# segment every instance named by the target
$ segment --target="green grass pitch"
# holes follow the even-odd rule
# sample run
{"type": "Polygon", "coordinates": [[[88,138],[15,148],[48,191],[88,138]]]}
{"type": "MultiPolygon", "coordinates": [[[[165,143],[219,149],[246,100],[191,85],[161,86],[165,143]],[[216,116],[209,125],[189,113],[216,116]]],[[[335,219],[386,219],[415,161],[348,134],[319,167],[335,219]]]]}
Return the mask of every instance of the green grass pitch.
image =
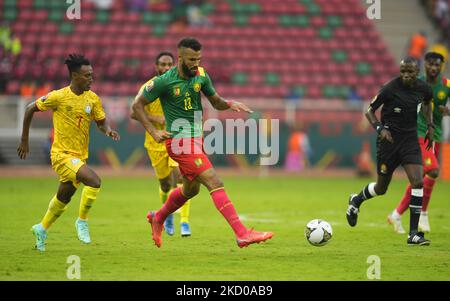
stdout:
{"type": "MultiPolygon", "coordinates": [[[[363,204],[357,227],[348,227],[345,217],[348,194],[358,191],[372,179],[326,178],[311,179],[286,177],[260,178],[232,178],[224,177],[224,181],[229,195],[245,224],[258,230],[275,232],[274,238],[264,243],[252,245],[243,249],[237,247],[233,233],[220,213],[216,210],[205,188],[193,201],[191,207],[191,219],[192,237],[181,239],[178,225],[179,215],[175,215],[176,229],[175,237],[164,235],[162,249],[156,248],[151,239],[151,232],[145,218],[147,210],[160,208],[156,178],[104,178],[102,189],[90,213],[91,245],[84,245],[77,239],[74,224],[78,211],[80,189],[75,195],[68,209],[50,230],[45,254],[32,249],[35,243],[29,227],[40,221],[57,186],[57,178],[21,178],[0,180],[0,230],[0,280],[67,280],[68,258],[72,254],[80,257],[81,280],[288,280],[367,280],[367,271],[372,264],[366,261],[371,254],[380,257],[381,280],[450,280],[450,184],[442,181],[436,184],[429,211],[432,232],[427,236],[433,243],[427,247],[408,247],[405,235],[396,234],[386,222],[386,216],[394,208],[404,192],[406,179],[394,180],[387,195],[370,200],[363,204]],[[308,221],[315,218],[327,220],[333,227],[333,238],[327,246],[319,247],[310,246],[304,236],[304,227],[308,221]]],[[[402,218],[405,229],[409,227],[409,212],[402,218]]]]}

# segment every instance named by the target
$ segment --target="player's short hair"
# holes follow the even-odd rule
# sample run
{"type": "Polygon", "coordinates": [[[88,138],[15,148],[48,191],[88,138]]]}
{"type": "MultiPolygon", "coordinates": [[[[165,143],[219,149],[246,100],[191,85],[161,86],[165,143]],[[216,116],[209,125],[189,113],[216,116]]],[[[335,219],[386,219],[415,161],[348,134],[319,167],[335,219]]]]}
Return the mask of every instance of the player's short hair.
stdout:
{"type": "Polygon", "coordinates": [[[67,65],[69,71],[69,75],[71,75],[72,72],[78,72],[83,65],[90,65],[90,63],[88,59],[83,56],[85,55],[75,54],[69,54],[64,63],[67,65]]]}
{"type": "Polygon", "coordinates": [[[155,60],[155,64],[158,64],[159,59],[163,56],[167,56],[171,57],[174,62],[174,57],[172,53],[170,52],[164,51],[162,52],[161,52],[157,55],[155,60]]]}
{"type": "Polygon", "coordinates": [[[403,58],[400,63],[401,64],[415,64],[417,66],[419,65],[417,60],[415,58],[411,57],[408,56],[408,57],[403,58]]]}
{"type": "Polygon", "coordinates": [[[195,51],[200,51],[202,47],[202,46],[199,41],[194,38],[188,37],[186,38],[184,38],[178,43],[177,48],[189,48],[195,51]]]}
{"type": "Polygon", "coordinates": [[[438,59],[442,62],[441,63],[445,60],[442,54],[435,52],[428,52],[427,54],[426,52],[425,59],[426,61],[438,59]]]}

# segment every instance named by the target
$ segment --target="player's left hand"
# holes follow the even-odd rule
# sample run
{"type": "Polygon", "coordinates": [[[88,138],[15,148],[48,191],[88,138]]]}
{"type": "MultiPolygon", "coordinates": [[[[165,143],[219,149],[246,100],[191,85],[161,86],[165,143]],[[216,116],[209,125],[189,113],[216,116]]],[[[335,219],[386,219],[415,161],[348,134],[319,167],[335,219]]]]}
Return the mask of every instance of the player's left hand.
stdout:
{"type": "Polygon", "coordinates": [[[120,140],[120,136],[118,132],[114,130],[110,130],[110,131],[106,133],[107,136],[112,138],[114,141],[118,141],[120,140]]]}
{"type": "Polygon", "coordinates": [[[253,113],[253,111],[244,104],[236,101],[230,101],[229,103],[230,109],[234,111],[239,112],[242,110],[248,113],[253,113]]]}
{"type": "Polygon", "coordinates": [[[425,137],[424,141],[426,145],[426,149],[428,150],[432,148],[433,146],[434,129],[433,127],[429,127],[425,137]]]}

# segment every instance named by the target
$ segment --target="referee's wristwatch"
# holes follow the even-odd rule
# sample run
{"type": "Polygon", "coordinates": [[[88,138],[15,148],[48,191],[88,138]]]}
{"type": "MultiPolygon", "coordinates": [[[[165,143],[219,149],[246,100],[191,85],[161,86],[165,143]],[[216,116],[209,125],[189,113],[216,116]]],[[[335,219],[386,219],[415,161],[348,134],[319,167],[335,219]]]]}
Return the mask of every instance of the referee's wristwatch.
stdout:
{"type": "Polygon", "coordinates": [[[379,122],[374,125],[375,129],[378,134],[379,135],[384,128],[384,126],[379,122]]]}

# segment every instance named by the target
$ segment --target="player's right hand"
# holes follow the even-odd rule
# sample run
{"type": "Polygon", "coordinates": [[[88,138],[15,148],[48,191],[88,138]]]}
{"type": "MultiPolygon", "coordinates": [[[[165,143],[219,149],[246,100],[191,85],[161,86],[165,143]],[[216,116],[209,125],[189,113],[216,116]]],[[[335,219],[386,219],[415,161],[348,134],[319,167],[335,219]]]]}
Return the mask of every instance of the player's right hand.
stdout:
{"type": "Polygon", "coordinates": [[[155,139],[155,141],[159,143],[162,142],[167,139],[171,138],[172,134],[171,133],[164,130],[157,130],[151,133],[150,132],[151,136],[155,139]]]}
{"type": "Polygon", "coordinates": [[[17,151],[19,158],[23,160],[27,158],[26,157],[29,151],[29,146],[28,141],[22,141],[19,146],[18,145],[17,151]]]}
{"type": "Polygon", "coordinates": [[[390,131],[384,128],[384,129],[381,130],[380,135],[380,139],[381,141],[386,140],[391,143],[394,143],[394,141],[390,132],[390,131]]]}

